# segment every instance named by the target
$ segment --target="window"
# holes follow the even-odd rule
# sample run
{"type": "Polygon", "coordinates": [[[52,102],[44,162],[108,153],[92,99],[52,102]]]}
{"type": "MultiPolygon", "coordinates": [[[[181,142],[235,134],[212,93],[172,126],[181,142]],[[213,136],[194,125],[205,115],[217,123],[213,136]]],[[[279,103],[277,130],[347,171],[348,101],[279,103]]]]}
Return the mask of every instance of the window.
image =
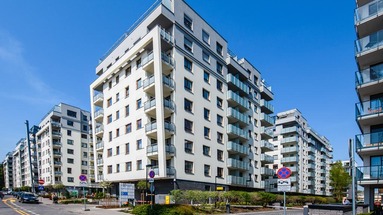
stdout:
{"type": "Polygon", "coordinates": [[[125,98],[128,98],[130,93],[129,91],[130,91],[129,87],[128,85],[125,89],[125,98]]]}
{"type": "Polygon", "coordinates": [[[82,125],[82,130],[84,131],[88,131],[88,126],[86,125],[82,125]]]}
{"type": "Polygon", "coordinates": [[[126,143],[125,146],[125,154],[129,154],[130,152],[130,143],[126,143]]]}
{"type": "Polygon", "coordinates": [[[112,135],[112,131],[110,131],[109,134],[109,142],[112,141],[113,137],[112,135]]]}
{"type": "Polygon", "coordinates": [[[74,150],[72,149],[67,149],[67,153],[70,154],[74,154],[74,150]]]}
{"type": "Polygon", "coordinates": [[[222,109],[223,107],[223,100],[221,98],[217,97],[217,107],[218,107],[222,109]]]}
{"type": "Polygon", "coordinates": [[[184,49],[190,52],[194,52],[192,51],[193,43],[190,39],[189,39],[185,37],[184,38],[184,49]]]}
{"type": "Polygon", "coordinates": [[[111,157],[112,155],[112,148],[108,148],[110,149],[107,149],[107,157],[111,157]]]}
{"type": "Polygon", "coordinates": [[[185,111],[192,113],[193,113],[193,102],[185,98],[184,101],[184,107],[185,111]]]}
{"type": "Polygon", "coordinates": [[[222,116],[217,114],[217,123],[219,126],[223,126],[223,117],[222,116]]]}
{"type": "Polygon", "coordinates": [[[185,144],[184,148],[186,153],[193,153],[193,142],[188,140],[185,140],[184,144],[185,144]]]}
{"type": "Polygon", "coordinates": [[[67,158],[67,163],[72,164],[74,163],[74,159],[70,158],[67,158]]]}
{"type": "Polygon", "coordinates": [[[142,161],[143,160],[137,160],[137,170],[143,170],[142,161]]]}
{"type": "Polygon", "coordinates": [[[223,142],[223,134],[219,132],[217,132],[217,142],[222,144],[223,142]]]}
{"type": "Polygon", "coordinates": [[[81,143],[81,147],[83,148],[87,148],[88,146],[88,144],[86,143],[81,143]]]}
{"type": "Polygon", "coordinates": [[[219,55],[223,56],[223,46],[219,43],[217,41],[216,46],[216,51],[219,55]]]}
{"type": "Polygon", "coordinates": [[[217,89],[222,92],[223,90],[223,83],[221,81],[217,80],[217,89]]]}
{"type": "Polygon", "coordinates": [[[204,137],[208,139],[210,139],[210,128],[206,127],[204,127],[204,137]]]}
{"type": "Polygon", "coordinates": [[[209,45],[210,45],[210,36],[206,31],[202,30],[202,38],[205,43],[209,45]]]}
{"type": "Polygon", "coordinates": [[[137,130],[142,128],[142,120],[140,119],[139,118],[136,122],[136,124],[137,130]]]}
{"type": "Polygon", "coordinates": [[[82,116],[83,120],[82,118],[83,121],[88,121],[88,117],[85,115],[82,116]]]}
{"type": "Polygon", "coordinates": [[[210,165],[206,165],[205,163],[204,168],[204,175],[208,177],[210,176],[210,165]]]}
{"type": "Polygon", "coordinates": [[[184,78],[184,86],[185,90],[190,91],[188,92],[193,92],[193,82],[188,79],[184,78]]]}
{"type": "Polygon", "coordinates": [[[193,23],[192,19],[185,14],[184,15],[184,23],[185,27],[189,29],[190,30],[194,30],[192,29],[193,27],[193,23]]]}
{"type": "Polygon", "coordinates": [[[108,115],[110,116],[107,116],[107,122],[108,124],[112,122],[113,120],[112,119],[112,115],[108,115]]]}
{"type": "Polygon", "coordinates": [[[205,145],[203,145],[203,155],[210,156],[210,147],[205,145]]]}
{"type": "Polygon", "coordinates": [[[125,126],[126,134],[130,133],[132,131],[132,127],[130,122],[129,124],[128,124],[125,126]]]}
{"type": "Polygon", "coordinates": [[[132,171],[132,162],[126,162],[125,165],[125,171],[127,172],[132,171]]]}
{"type": "Polygon", "coordinates": [[[112,98],[109,98],[107,101],[107,107],[110,107],[112,104],[112,98]]]}
{"type": "Polygon", "coordinates": [[[67,168],[67,172],[68,174],[72,174],[72,168],[67,168]]]}
{"type": "Polygon", "coordinates": [[[128,104],[126,107],[125,105],[125,117],[129,116],[130,112],[129,108],[130,109],[129,105],[128,104]]]}
{"type": "Polygon", "coordinates": [[[82,154],[83,158],[87,158],[88,157],[88,153],[87,152],[83,152],[83,156],[82,154]]]}
{"type": "Polygon", "coordinates": [[[72,132],[71,130],[67,130],[67,135],[70,136],[71,136],[72,132]]]}
{"type": "Polygon", "coordinates": [[[131,73],[131,67],[129,66],[125,71],[125,76],[128,77],[131,73]]]}
{"type": "Polygon", "coordinates": [[[82,171],[81,169],[81,174],[83,174],[87,175],[88,173],[88,171],[83,169],[82,171]]]}
{"type": "Polygon", "coordinates": [[[210,120],[210,110],[205,108],[204,109],[204,119],[211,121],[210,120]]]}
{"type": "Polygon", "coordinates": [[[203,59],[205,62],[210,63],[210,55],[205,51],[203,51],[203,59]]]}
{"type": "Polygon", "coordinates": [[[204,80],[206,83],[210,83],[210,73],[209,73],[205,71],[204,72],[204,80]]]}
{"type": "Polygon", "coordinates": [[[69,145],[73,145],[74,141],[70,139],[67,139],[67,144],[69,145]]]}
{"type": "Polygon", "coordinates": [[[81,134],[81,138],[83,139],[87,139],[88,136],[85,134],[81,134]]]}
{"type": "Polygon", "coordinates": [[[222,76],[223,72],[223,68],[222,64],[221,64],[218,62],[217,61],[216,68],[217,73],[221,74],[222,76]]]}
{"type": "Polygon", "coordinates": [[[120,129],[116,129],[116,137],[119,137],[120,135],[120,129]]]}
{"type": "Polygon", "coordinates": [[[141,58],[136,61],[136,66],[137,68],[141,67],[141,58]]]}
{"type": "Polygon", "coordinates": [[[120,112],[118,111],[116,111],[116,119],[117,121],[120,117],[120,112]]]}
{"type": "Polygon", "coordinates": [[[74,182],[74,177],[67,177],[67,181],[70,182],[74,182]]]}
{"type": "Polygon", "coordinates": [[[136,89],[138,89],[142,87],[142,82],[141,78],[137,80],[136,83],[136,89]]]}
{"type": "Polygon", "coordinates": [[[142,140],[143,139],[140,139],[136,141],[136,146],[137,150],[142,149],[143,149],[142,140]]]}
{"type": "Polygon", "coordinates": [[[119,83],[119,75],[117,75],[115,79],[116,85],[119,83]]]}
{"type": "Polygon", "coordinates": [[[224,176],[223,172],[223,168],[219,167],[217,167],[217,177],[222,178],[223,178],[223,174],[224,176]]]}
{"type": "Polygon", "coordinates": [[[120,171],[120,164],[117,164],[116,167],[116,173],[119,173],[120,171]]]}
{"type": "Polygon", "coordinates": [[[138,99],[136,102],[136,109],[140,109],[142,107],[142,103],[141,99],[138,99]]]}
{"type": "Polygon", "coordinates": [[[107,173],[110,174],[112,173],[112,165],[108,165],[107,168],[107,173]]]}
{"type": "Polygon", "coordinates": [[[88,162],[86,161],[82,161],[82,165],[85,166],[89,165],[88,164],[88,162]]]}
{"type": "Polygon", "coordinates": [[[186,132],[193,133],[193,122],[186,119],[184,121],[184,128],[186,132]]]}
{"type": "Polygon", "coordinates": [[[203,98],[207,99],[205,100],[210,100],[210,92],[208,90],[204,89],[203,89],[202,93],[203,91],[203,98]]]}
{"type": "Polygon", "coordinates": [[[68,116],[72,117],[77,118],[77,112],[69,110],[67,110],[67,116],[68,116]]]}
{"type": "Polygon", "coordinates": [[[73,126],[74,124],[74,122],[69,120],[67,120],[67,125],[69,126],[73,126]]]}
{"type": "Polygon", "coordinates": [[[185,173],[193,174],[191,173],[193,173],[193,162],[189,161],[185,161],[185,173]]]}
{"type": "Polygon", "coordinates": [[[222,161],[223,161],[223,151],[221,150],[217,150],[217,160],[222,161]]]}
{"type": "Polygon", "coordinates": [[[192,72],[192,61],[188,60],[190,59],[184,58],[184,67],[187,71],[192,72]]]}
{"type": "MultiPolygon", "coordinates": [[[[108,84],[108,88],[111,89],[112,87],[112,81],[109,81],[108,84]]],[[[111,64],[110,65],[111,67],[111,64]]]]}

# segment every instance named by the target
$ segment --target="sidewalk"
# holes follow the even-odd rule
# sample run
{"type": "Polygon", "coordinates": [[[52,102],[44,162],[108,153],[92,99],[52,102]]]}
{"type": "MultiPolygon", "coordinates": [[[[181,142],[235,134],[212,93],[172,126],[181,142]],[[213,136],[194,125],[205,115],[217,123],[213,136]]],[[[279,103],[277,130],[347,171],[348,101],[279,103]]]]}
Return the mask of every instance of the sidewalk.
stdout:
{"type": "Polygon", "coordinates": [[[121,208],[113,209],[105,209],[95,207],[98,205],[90,204],[92,205],[87,204],[86,207],[90,211],[84,211],[84,205],[82,204],[67,204],[69,205],[61,204],[53,204],[52,200],[50,200],[47,198],[42,198],[42,202],[41,199],[40,197],[39,199],[42,204],[52,208],[56,208],[59,210],[63,210],[74,213],[74,214],[78,214],[99,215],[106,215],[104,214],[113,215],[130,215],[127,213],[120,212],[121,208]]]}

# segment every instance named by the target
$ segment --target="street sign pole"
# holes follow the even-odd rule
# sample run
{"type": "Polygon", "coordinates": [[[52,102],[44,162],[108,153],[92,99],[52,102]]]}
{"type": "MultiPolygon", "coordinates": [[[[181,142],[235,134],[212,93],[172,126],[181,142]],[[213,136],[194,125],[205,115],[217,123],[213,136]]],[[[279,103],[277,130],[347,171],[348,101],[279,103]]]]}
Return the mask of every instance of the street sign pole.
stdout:
{"type": "Polygon", "coordinates": [[[81,185],[83,186],[83,190],[84,204],[84,211],[88,211],[90,210],[86,208],[86,198],[85,191],[85,187],[87,183],[86,180],[87,182],[87,176],[85,175],[81,175],[79,176],[80,184],[81,185]]]}
{"type": "Polygon", "coordinates": [[[284,192],[284,215],[286,215],[286,193],[284,190],[283,194],[284,192]]]}

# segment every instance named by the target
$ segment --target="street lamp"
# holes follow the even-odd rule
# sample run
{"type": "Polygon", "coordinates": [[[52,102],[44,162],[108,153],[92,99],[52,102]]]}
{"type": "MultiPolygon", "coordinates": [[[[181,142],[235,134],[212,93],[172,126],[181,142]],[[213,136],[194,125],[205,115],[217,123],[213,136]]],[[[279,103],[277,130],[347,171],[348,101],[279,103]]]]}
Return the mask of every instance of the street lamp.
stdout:
{"type": "Polygon", "coordinates": [[[145,187],[146,185],[145,195],[146,199],[145,197],[145,201],[149,200],[147,199],[148,187],[148,171],[147,171],[149,166],[149,168],[153,167],[153,165],[151,164],[147,164],[146,167],[145,171],[146,169],[146,179],[145,183],[146,181],[145,187]]]}

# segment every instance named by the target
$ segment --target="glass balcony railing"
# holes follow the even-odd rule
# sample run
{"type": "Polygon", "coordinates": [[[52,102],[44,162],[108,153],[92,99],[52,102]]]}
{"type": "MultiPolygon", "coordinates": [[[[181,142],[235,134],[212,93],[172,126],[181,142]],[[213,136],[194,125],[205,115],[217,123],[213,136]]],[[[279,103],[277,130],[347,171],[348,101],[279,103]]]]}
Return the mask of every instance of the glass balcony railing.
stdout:
{"type": "Polygon", "coordinates": [[[359,150],[366,148],[375,148],[373,147],[383,148],[383,132],[376,132],[372,133],[362,134],[356,135],[356,149],[359,150]]]}
{"type": "Polygon", "coordinates": [[[375,165],[377,166],[358,166],[356,169],[356,176],[357,180],[361,181],[366,180],[366,181],[371,180],[383,180],[383,166],[379,165],[375,165]]]}
{"type": "Polygon", "coordinates": [[[98,142],[96,144],[96,150],[100,150],[100,149],[104,148],[104,142],[102,141],[98,142]]]}
{"type": "Polygon", "coordinates": [[[266,127],[262,126],[261,129],[261,134],[265,134],[271,137],[275,136],[274,135],[273,127],[266,127]]]}
{"type": "Polygon", "coordinates": [[[227,161],[227,166],[230,167],[246,170],[249,170],[249,163],[247,162],[241,161],[236,159],[228,158],[227,161]]]}
{"type": "Polygon", "coordinates": [[[174,44],[174,37],[168,32],[164,29],[162,28],[160,28],[160,34],[162,39],[166,41],[170,44],[174,44]]]}
{"type": "Polygon", "coordinates": [[[243,138],[248,139],[248,137],[245,131],[242,129],[238,127],[231,124],[230,123],[227,127],[227,132],[233,134],[234,134],[243,138]]]}
{"type": "Polygon", "coordinates": [[[93,97],[93,101],[95,102],[100,99],[101,100],[103,100],[104,96],[103,93],[99,93],[93,97]]]}
{"type": "Polygon", "coordinates": [[[150,132],[157,129],[157,123],[155,122],[151,122],[145,125],[145,130],[146,132],[150,132]]]}
{"type": "Polygon", "coordinates": [[[230,90],[227,93],[227,100],[231,100],[235,102],[243,107],[247,109],[249,109],[248,104],[248,103],[247,99],[242,98],[242,97],[230,90]]]}
{"type": "Polygon", "coordinates": [[[293,136],[291,137],[286,137],[281,140],[281,144],[290,143],[295,143],[293,142],[298,143],[299,139],[297,136],[293,136]]]}
{"type": "Polygon", "coordinates": [[[379,64],[379,65],[360,71],[357,71],[356,74],[356,86],[359,86],[368,83],[381,80],[383,79],[383,64],[379,64]]]}
{"type": "Polygon", "coordinates": [[[265,167],[261,167],[261,175],[266,175],[271,176],[275,174],[275,170],[265,167]]]}
{"type": "Polygon", "coordinates": [[[298,146],[295,146],[291,147],[283,147],[281,151],[282,153],[286,153],[299,152],[299,147],[298,146]]]}
{"type": "Polygon", "coordinates": [[[238,111],[230,107],[229,109],[228,107],[227,113],[227,117],[233,117],[237,119],[246,124],[248,124],[248,119],[245,115],[238,111]]]}
{"type": "Polygon", "coordinates": [[[311,163],[307,164],[307,167],[310,169],[315,169],[315,163],[311,163]]]}
{"type": "Polygon", "coordinates": [[[260,144],[261,148],[265,148],[271,151],[274,151],[274,145],[271,143],[265,140],[261,140],[260,144]]]}
{"type": "Polygon", "coordinates": [[[164,107],[170,109],[171,110],[175,110],[175,105],[173,101],[165,99],[164,102],[164,107]]]}
{"type": "Polygon", "coordinates": [[[378,14],[379,13],[383,12],[383,0],[375,0],[368,4],[364,5],[360,7],[355,10],[355,21],[358,22],[362,21],[378,14]]]}
{"type": "Polygon", "coordinates": [[[267,114],[263,113],[261,113],[261,115],[260,119],[265,121],[273,125],[275,124],[275,118],[267,114]]]}
{"type": "Polygon", "coordinates": [[[156,103],[155,99],[154,98],[150,100],[145,102],[144,105],[144,109],[145,111],[154,107],[155,107],[156,103]]]}
{"type": "Polygon", "coordinates": [[[154,84],[155,80],[154,75],[151,76],[143,81],[143,87],[144,89],[152,84],[154,84]]]}
{"type": "Polygon", "coordinates": [[[169,87],[170,88],[174,89],[174,80],[172,78],[165,76],[163,76],[163,81],[164,85],[169,87]]]}
{"type": "Polygon", "coordinates": [[[227,74],[226,79],[227,82],[231,82],[232,83],[237,87],[247,94],[249,94],[249,87],[244,83],[238,79],[238,78],[231,74],[227,74]]]}
{"type": "Polygon", "coordinates": [[[363,52],[371,49],[376,48],[382,45],[383,45],[383,30],[381,30],[365,37],[355,41],[355,43],[356,53],[359,54],[363,52]]]}
{"type": "Polygon", "coordinates": [[[227,177],[227,183],[229,184],[242,185],[246,185],[246,181],[245,177],[241,177],[229,175],[227,177]]]}
{"type": "Polygon", "coordinates": [[[173,123],[169,122],[164,122],[164,127],[166,131],[173,132],[175,131],[175,125],[173,123]]]}
{"type": "Polygon", "coordinates": [[[165,53],[161,53],[161,57],[162,61],[169,65],[169,66],[173,67],[174,65],[174,58],[173,60],[172,56],[168,55],[165,53]]]}
{"type": "Polygon", "coordinates": [[[263,99],[261,99],[260,105],[266,108],[272,112],[274,112],[274,106],[269,102],[263,99]]]}
{"type": "Polygon", "coordinates": [[[98,175],[97,178],[98,181],[103,181],[104,179],[103,175],[101,174],[102,175],[98,175]]]}
{"type": "Polygon", "coordinates": [[[383,112],[383,98],[379,98],[374,100],[366,101],[359,103],[356,104],[356,117],[361,117],[374,114],[381,113],[383,112]]]}
{"type": "Polygon", "coordinates": [[[51,121],[52,126],[55,127],[61,127],[61,123],[58,121],[51,121]]]}
{"type": "Polygon", "coordinates": [[[227,150],[232,151],[238,152],[242,154],[248,154],[249,152],[249,148],[245,146],[239,144],[231,141],[230,140],[227,144],[227,150]]]}
{"type": "Polygon", "coordinates": [[[103,159],[102,158],[98,158],[97,161],[97,165],[103,165],[103,159]]]}
{"type": "Polygon", "coordinates": [[[275,162],[274,161],[274,157],[266,154],[261,154],[261,161],[271,163],[275,162]]]}
{"type": "Polygon", "coordinates": [[[104,129],[103,125],[98,125],[100,126],[96,127],[95,132],[96,134],[100,133],[104,131],[104,129]]]}
{"type": "Polygon", "coordinates": [[[297,134],[299,131],[299,130],[297,126],[295,126],[291,127],[284,128],[281,130],[281,134],[294,133],[296,132],[297,134]]]}
{"type": "MultiPolygon", "coordinates": [[[[147,152],[148,154],[153,153],[157,153],[158,151],[158,145],[156,144],[151,145],[147,146],[147,152]]],[[[166,145],[165,148],[166,153],[172,154],[175,153],[175,146],[173,145],[166,145]]]]}
{"type": "Polygon", "coordinates": [[[295,162],[299,162],[299,160],[298,156],[295,156],[291,157],[286,157],[282,158],[281,163],[295,162]]]}

